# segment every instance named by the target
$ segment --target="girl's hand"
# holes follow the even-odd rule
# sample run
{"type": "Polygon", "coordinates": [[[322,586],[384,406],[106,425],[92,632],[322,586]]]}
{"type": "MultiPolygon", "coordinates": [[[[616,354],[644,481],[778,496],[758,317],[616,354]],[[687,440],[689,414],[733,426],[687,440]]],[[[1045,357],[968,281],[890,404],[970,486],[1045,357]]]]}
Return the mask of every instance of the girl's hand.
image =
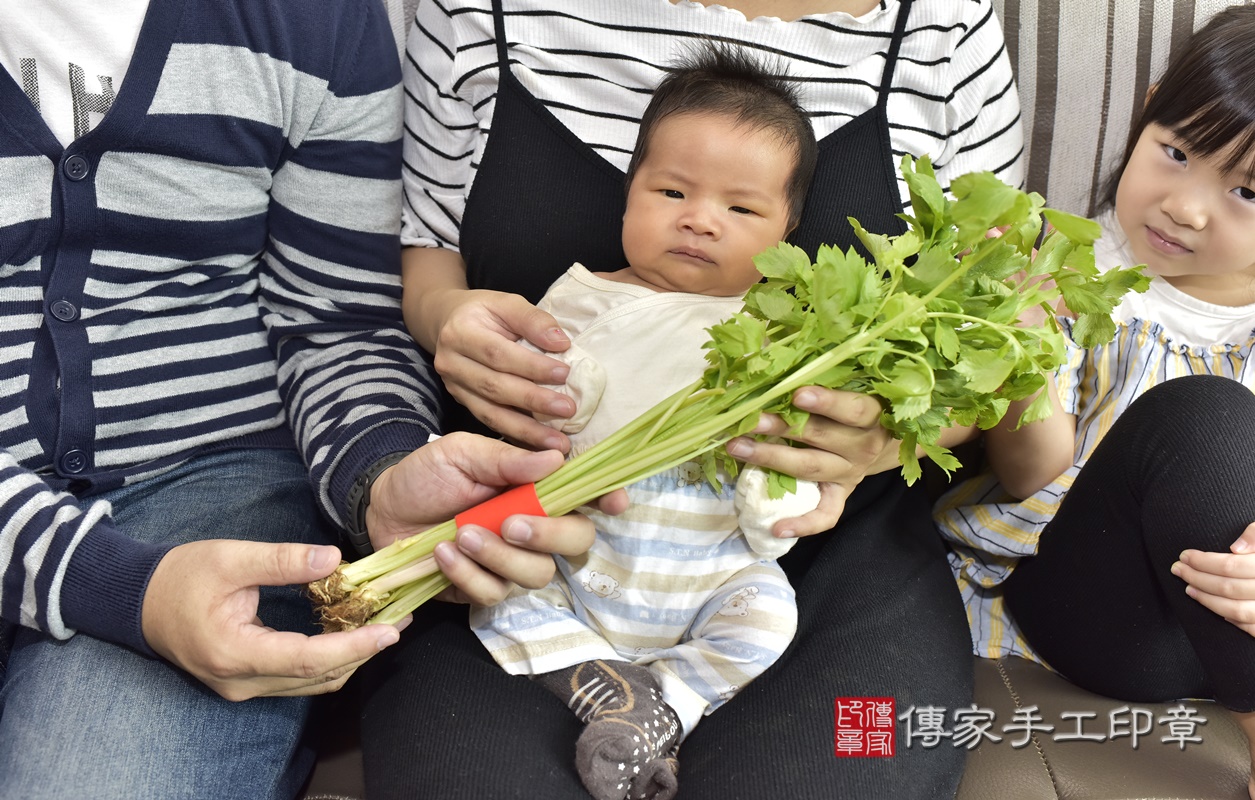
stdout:
{"type": "Polygon", "coordinates": [[[1250,635],[1255,636],[1255,523],[1246,528],[1241,536],[1230,547],[1231,553],[1210,552],[1187,550],[1181,553],[1180,560],[1171,567],[1173,574],[1185,581],[1187,594],[1212,611],[1218,614],[1250,635]]]}
{"type": "Polygon", "coordinates": [[[575,414],[575,403],[568,397],[537,384],[564,384],[570,369],[565,364],[521,346],[520,339],[528,341],[542,351],[561,352],[570,347],[570,341],[551,315],[536,308],[519,295],[485,290],[463,290],[444,293],[445,317],[436,339],[434,365],[452,396],[488,427],[516,441],[540,449],[569,450],[569,440],[564,434],[535,420],[531,414],[537,412],[565,419],[575,414]]]}
{"type": "Polygon", "coordinates": [[[810,535],[831,529],[839,519],[849,496],[866,475],[898,466],[898,444],[879,423],[881,407],[878,401],[868,395],[805,386],[794,393],[793,405],[812,414],[799,436],[789,436],[787,424],[776,415],[763,415],[754,433],[784,437],[809,446],[803,448],[759,442],[747,437],[732,439],[727,446],[728,452],[740,460],[820,483],[820,501],[817,509],[800,517],[779,520],[773,528],[773,535],[783,538],[810,535]]]}

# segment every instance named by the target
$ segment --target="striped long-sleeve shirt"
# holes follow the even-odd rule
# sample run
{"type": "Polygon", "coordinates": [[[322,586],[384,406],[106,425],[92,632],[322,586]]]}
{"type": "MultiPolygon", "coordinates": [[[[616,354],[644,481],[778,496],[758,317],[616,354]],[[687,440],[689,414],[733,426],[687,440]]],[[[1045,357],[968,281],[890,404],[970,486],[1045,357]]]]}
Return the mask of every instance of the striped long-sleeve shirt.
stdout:
{"type": "Polygon", "coordinates": [[[15,79],[0,70],[0,607],[3,618],[65,638],[77,630],[144,649],[139,613],[147,580],[164,550],[133,541],[111,523],[109,506],[91,495],[150,477],[211,448],[293,443],[302,450],[324,512],[342,521],[349,485],[368,465],[384,455],[420,446],[436,427],[434,377],[405,332],[399,312],[400,76],[395,41],[379,0],[152,0],[123,86],[100,125],[63,150],[15,79]]]}
{"type": "MultiPolygon", "coordinates": [[[[619,169],[626,169],[642,113],[666,66],[701,36],[730,41],[764,57],[776,57],[797,83],[819,139],[875,106],[899,0],[885,0],[859,19],[840,12],[807,16],[791,23],[763,16],[752,20],[723,6],[665,0],[505,0],[505,27],[513,73],[571,134],[619,169]]],[[[965,172],[988,169],[1013,186],[1022,183],[1022,144],[1018,99],[1000,25],[989,0],[917,0],[912,5],[886,108],[894,156],[930,154],[943,186],[965,172]]],[[[460,221],[491,131],[498,78],[491,0],[420,0],[407,48],[404,244],[458,249],[460,221]]],[[[910,204],[907,186],[899,182],[904,207],[910,204]]]]}

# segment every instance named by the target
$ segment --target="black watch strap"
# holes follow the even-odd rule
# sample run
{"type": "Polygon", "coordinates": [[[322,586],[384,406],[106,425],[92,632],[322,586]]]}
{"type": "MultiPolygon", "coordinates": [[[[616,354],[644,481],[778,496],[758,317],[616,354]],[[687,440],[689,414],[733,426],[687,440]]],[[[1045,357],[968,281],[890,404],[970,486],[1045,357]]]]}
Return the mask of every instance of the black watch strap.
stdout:
{"type": "Polygon", "coordinates": [[[347,516],[345,530],[350,543],[359,555],[368,555],[373,551],[366,525],[366,514],[370,500],[371,490],[375,481],[382,472],[403,460],[410,453],[398,452],[385,456],[374,463],[358,476],[350,488],[347,499],[347,516]]]}

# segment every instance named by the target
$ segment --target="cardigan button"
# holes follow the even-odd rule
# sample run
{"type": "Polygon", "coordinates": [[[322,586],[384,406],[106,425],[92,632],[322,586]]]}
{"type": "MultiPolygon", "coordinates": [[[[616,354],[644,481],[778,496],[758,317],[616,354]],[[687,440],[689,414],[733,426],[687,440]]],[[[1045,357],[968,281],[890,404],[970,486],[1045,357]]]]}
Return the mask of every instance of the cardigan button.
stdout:
{"type": "Polygon", "coordinates": [[[86,469],[88,462],[87,455],[81,450],[75,449],[67,452],[61,457],[60,462],[61,469],[64,473],[71,474],[76,474],[80,473],[86,469]]]}
{"type": "Polygon", "coordinates": [[[56,300],[50,306],[50,311],[55,318],[63,322],[71,322],[78,318],[79,313],[79,309],[71,302],[64,300],[56,300]]]}
{"type": "Polygon", "coordinates": [[[62,166],[63,172],[68,179],[74,181],[80,181],[87,177],[90,170],[90,163],[84,156],[75,154],[70,156],[64,161],[62,166]]]}

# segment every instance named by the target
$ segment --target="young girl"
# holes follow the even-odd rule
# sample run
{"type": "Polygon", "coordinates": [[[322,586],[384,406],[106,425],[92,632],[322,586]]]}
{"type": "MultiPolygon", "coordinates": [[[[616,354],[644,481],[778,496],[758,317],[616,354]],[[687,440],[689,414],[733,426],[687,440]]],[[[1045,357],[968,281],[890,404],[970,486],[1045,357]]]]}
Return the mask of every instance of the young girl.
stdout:
{"type": "Polygon", "coordinates": [[[1002,425],[986,434],[986,452],[993,474],[964,483],[942,498],[934,518],[954,546],[950,558],[968,607],[976,653],[987,658],[1013,654],[1045,663],[1085,689],[1132,701],[1164,701],[1186,697],[1211,697],[1232,711],[1255,744],[1255,639],[1239,623],[1248,617],[1255,568],[1238,539],[1255,517],[1255,368],[1249,364],[1255,341],[1255,83],[1255,6],[1227,9],[1200,30],[1149,93],[1122,165],[1110,183],[1095,254],[1099,269],[1141,262],[1152,277],[1149,292],[1128,297],[1116,311],[1117,335],[1110,344],[1089,350],[1076,349],[1050,388],[1056,414],[1042,422],[1014,429],[1023,403],[1013,405],[1002,425]]]}

